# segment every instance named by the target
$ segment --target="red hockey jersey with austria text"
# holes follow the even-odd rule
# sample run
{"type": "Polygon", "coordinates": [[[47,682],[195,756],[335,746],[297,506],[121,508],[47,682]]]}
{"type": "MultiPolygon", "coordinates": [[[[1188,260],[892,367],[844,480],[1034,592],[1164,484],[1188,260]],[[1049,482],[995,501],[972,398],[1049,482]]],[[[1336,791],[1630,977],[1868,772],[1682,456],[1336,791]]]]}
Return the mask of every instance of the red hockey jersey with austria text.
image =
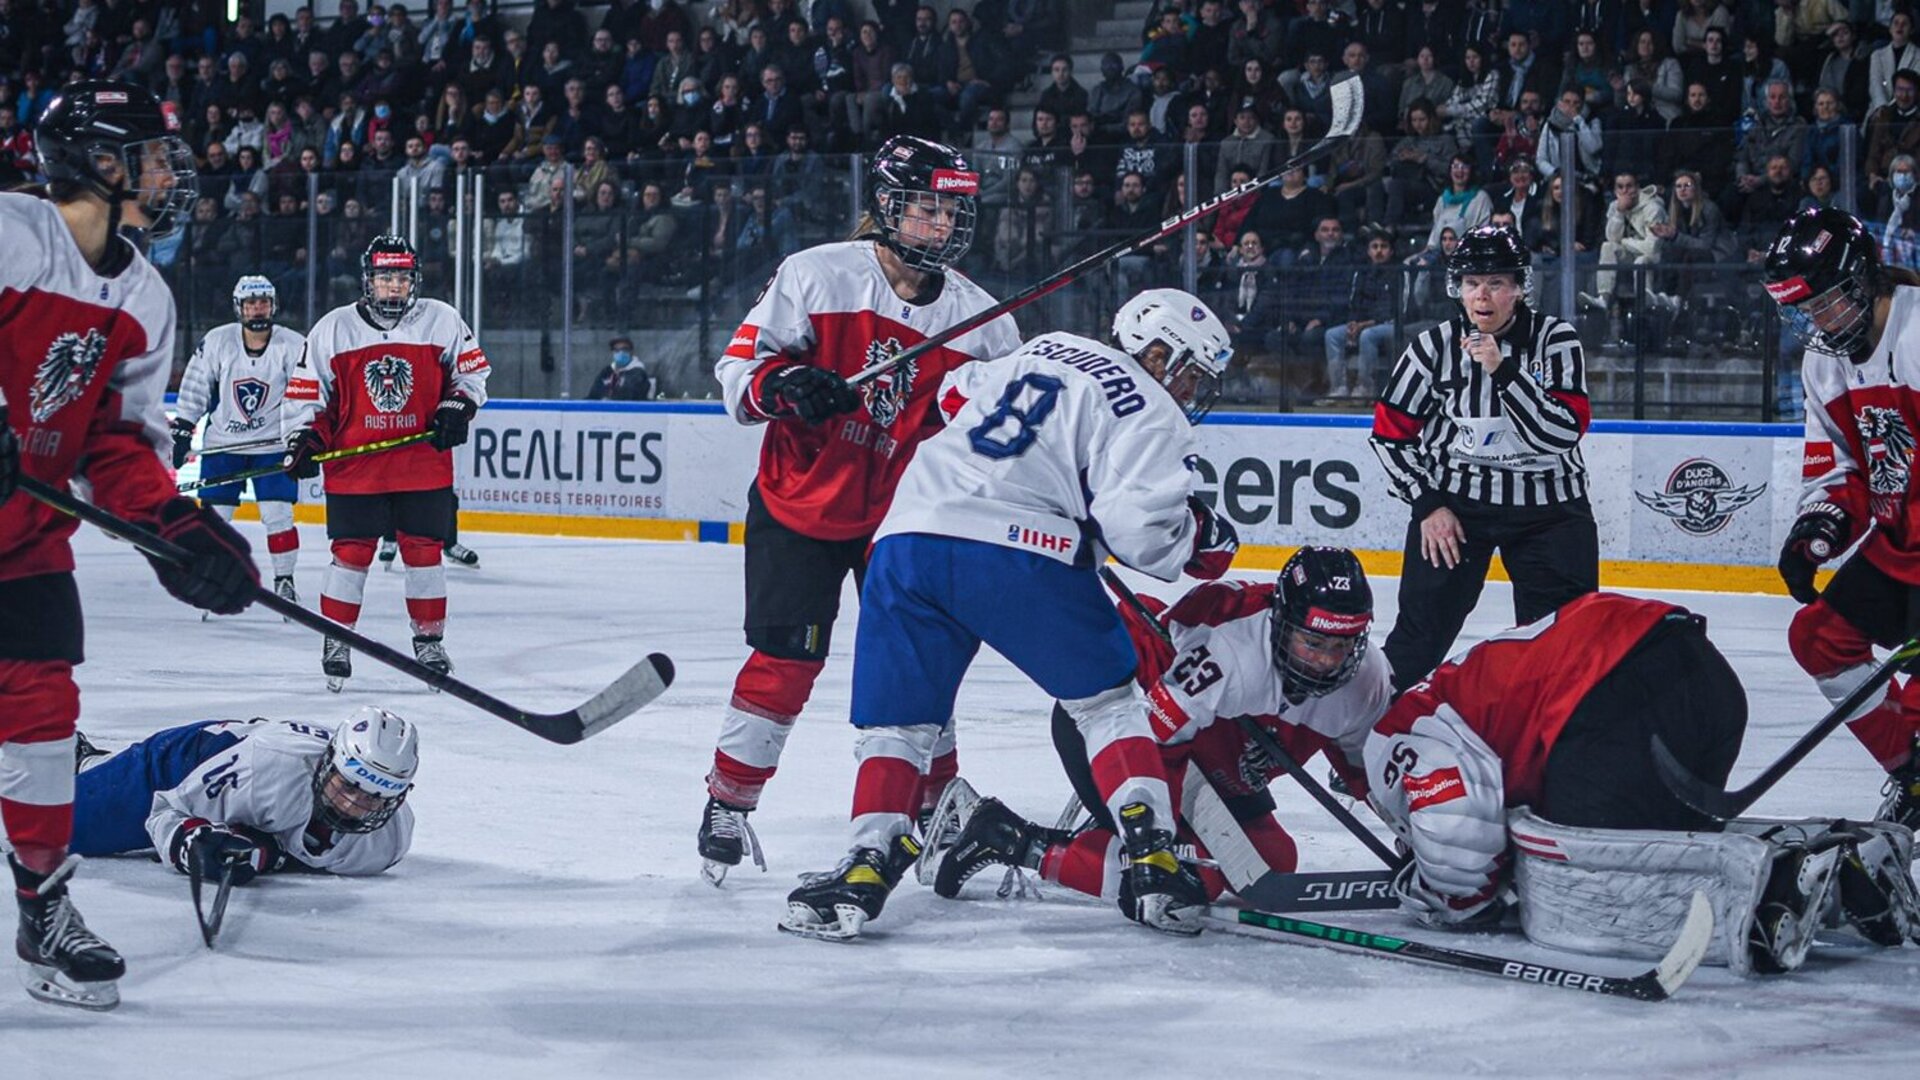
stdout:
{"type": "MultiPolygon", "coordinates": [[[[490,364],[467,325],[449,304],[424,297],[390,331],[373,322],[358,303],[337,308],[319,318],[306,337],[305,352],[287,380],[282,430],[291,432],[310,425],[322,434],[329,450],[345,449],[425,432],[440,401],[457,392],[484,406],[490,364]]],[[[452,451],[438,451],[423,442],[391,450],[342,459],[325,464],[325,490],[339,495],[437,490],[452,486],[454,475],[452,451]]]]}
{"type": "MultiPolygon", "coordinates": [[[[770,418],[758,407],[762,380],[774,369],[788,363],[808,363],[848,377],[993,305],[993,299],[961,273],[949,270],[938,296],[924,305],[902,300],[887,282],[870,239],[820,245],[786,258],[735,334],[716,369],[729,413],[742,424],[766,423],[770,418]]],[[[930,407],[947,372],[967,361],[1003,357],[1020,346],[1020,335],[1010,316],[1002,316],[859,387],[862,408],[814,427],[791,418],[773,421],[763,439],[757,485],[770,513],[785,526],[820,540],[852,539],[870,534],[878,527],[916,445],[940,426],[930,407]]]]}
{"type": "MultiPolygon", "coordinates": [[[[90,481],[93,501],[116,514],[143,522],[177,493],[160,452],[171,445],[162,402],[173,359],[175,307],[165,284],[145,258],[137,255],[116,277],[102,277],[88,265],[54,204],[28,194],[0,193],[0,385],[19,444],[23,473],[62,490],[77,473],[90,481]]],[[[18,492],[0,508],[0,581],[73,570],[74,564],[68,541],[78,522],[18,492]]]]}

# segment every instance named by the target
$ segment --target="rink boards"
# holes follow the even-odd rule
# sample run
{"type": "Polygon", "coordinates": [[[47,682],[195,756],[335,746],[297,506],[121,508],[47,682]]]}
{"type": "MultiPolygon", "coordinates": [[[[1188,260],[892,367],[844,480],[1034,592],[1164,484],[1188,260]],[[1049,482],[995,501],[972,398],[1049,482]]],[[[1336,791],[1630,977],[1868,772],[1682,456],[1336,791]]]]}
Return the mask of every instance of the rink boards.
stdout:
{"type": "MultiPolygon", "coordinates": [[[[715,403],[607,403],[495,400],[477,414],[468,444],[455,452],[464,527],[475,530],[738,543],[747,493],[758,459],[762,428],[738,425],[715,403]]],[[[1613,586],[1783,592],[1773,565],[1799,497],[1801,425],[1600,421],[1583,442],[1601,543],[1604,582],[1613,586]]],[[[1199,427],[1198,489],[1234,522],[1245,546],[1236,566],[1277,568],[1297,544],[1337,544],[1360,550],[1371,573],[1398,574],[1409,509],[1389,492],[1385,474],[1369,447],[1367,417],[1219,414],[1199,427]]]]}

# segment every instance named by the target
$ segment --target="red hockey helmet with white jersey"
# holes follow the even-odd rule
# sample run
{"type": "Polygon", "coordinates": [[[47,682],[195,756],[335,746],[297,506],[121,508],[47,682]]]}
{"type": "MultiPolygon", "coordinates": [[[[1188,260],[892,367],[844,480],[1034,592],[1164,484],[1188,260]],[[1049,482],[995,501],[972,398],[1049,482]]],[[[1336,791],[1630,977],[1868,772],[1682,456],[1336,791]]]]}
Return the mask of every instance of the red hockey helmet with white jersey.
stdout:
{"type": "Polygon", "coordinates": [[[385,825],[404,802],[411,789],[418,766],[418,728],[387,710],[363,705],[333,732],[328,747],[316,768],[313,781],[314,820],[340,833],[368,833],[385,825]]]}
{"type": "Polygon", "coordinates": [[[970,249],[975,227],[979,175],[960,152],[944,144],[915,136],[901,135],[888,139],[876,152],[868,172],[868,198],[873,221],[880,227],[881,242],[914,269],[938,273],[957,262],[970,249]]]}
{"type": "Polygon", "coordinates": [[[372,238],[362,257],[363,302],[367,309],[391,325],[397,324],[416,303],[421,281],[420,260],[412,244],[401,235],[383,234],[372,238]]]}
{"type": "Polygon", "coordinates": [[[1806,324],[1802,328],[1819,336],[1827,349],[1858,361],[1865,360],[1872,342],[1873,302],[1880,276],[1880,253],[1874,238],[1860,221],[1837,207],[1803,209],[1785,222],[1765,255],[1763,277],[1766,290],[1780,305],[1806,324]]]}
{"type": "Polygon", "coordinates": [[[1230,333],[1218,317],[1196,297],[1179,289],[1147,289],[1126,302],[1115,315],[1112,330],[1116,345],[1149,369],[1195,424],[1206,414],[1219,396],[1221,381],[1232,354],[1230,333]],[[1148,349],[1157,343],[1169,350],[1157,371],[1152,370],[1148,349]]]}
{"type": "Polygon", "coordinates": [[[1351,550],[1339,547],[1304,547],[1295,552],[1281,570],[1273,596],[1271,627],[1273,661],[1282,674],[1284,690],[1290,700],[1297,702],[1331,693],[1352,679],[1368,647],[1368,633],[1373,617],[1373,598],[1364,570],[1351,550]]]}
{"type": "Polygon", "coordinates": [[[33,140],[41,171],[58,199],[67,198],[62,189],[90,191],[112,204],[113,226],[117,229],[121,203],[136,203],[149,220],[146,233],[153,238],[168,235],[185,219],[197,196],[197,175],[194,154],[180,134],[181,126],[176,110],[144,87],[116,81],[84,80],[64,86],[34,127],[33,140]]]}

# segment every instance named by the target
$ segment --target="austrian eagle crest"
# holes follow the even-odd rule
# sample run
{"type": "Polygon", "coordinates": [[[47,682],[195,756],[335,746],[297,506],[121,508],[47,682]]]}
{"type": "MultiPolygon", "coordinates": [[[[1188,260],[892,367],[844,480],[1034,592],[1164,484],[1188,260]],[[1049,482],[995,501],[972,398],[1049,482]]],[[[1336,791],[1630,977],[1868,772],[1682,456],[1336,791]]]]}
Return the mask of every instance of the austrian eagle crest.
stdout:
{"type": "Polygon", "coordinates": [[[37,369],[30,393],[30,412],[34,422],[44,424],[62,408],[80,398],[92,381],[106,350],[108,339],[97,329],[89,329],[84,335],[72,332],[63,333],[53,340],[46,356],[37,369]]]}
{"type": "Polygon", "coordinates": [[[1906,492],[1916,438],[1897,409],[1881,406],[1866,406],[1859,410],[1857,425],[1861,435],[1868,476],[1869,491],[1876,499],[1901,496],[1906,492]]]}
{"type": "MultiPolygon", "coordinates": [[[[880,428],[889,428],[902,413],[911,394],[917,371],[917,360],[908,359],[862,385],[860,391],[870,414],[880,428]]],[[[883,342],[876,341],[869,344],[865,366],[870,367],[883,362],[903,350],[897,338],[890,338],[883,342]]]]}
{"type": "Polygon", "coordinates": [[[386,355],[369,362],[363,372],[368,398],[377,410],[383,413],[396,413],[405,407],[413,388],[413,376],[410,364],[399,357],[386,355]]]}

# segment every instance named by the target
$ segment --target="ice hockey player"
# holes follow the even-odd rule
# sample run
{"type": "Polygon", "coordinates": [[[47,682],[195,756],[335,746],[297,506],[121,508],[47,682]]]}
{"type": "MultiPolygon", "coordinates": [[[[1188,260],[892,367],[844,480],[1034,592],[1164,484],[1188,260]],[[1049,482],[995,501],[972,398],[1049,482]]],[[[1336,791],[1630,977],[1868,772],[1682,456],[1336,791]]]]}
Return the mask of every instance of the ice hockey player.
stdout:
{"type": "Polygon", "coordinates": [[[1227,329],[1201,301],[1179,290],[1156,288],[1126,301],[1112,322],[1116,348],[1063,332],[1043,334],[1002,359],[959,367],[944,379],[938,401],[948,426],[924,443],[904,476],[874,543],[857,624],[851,719],[857,730],[850,852],[840,866],[791,892],[785,930],[839,940],[857,936],[921,849],[911,835],[918,784],[945,736],[960,682],[982,642],[991,646],[1061,703],[1088,749],[1099,804],[1119,825],[1127,858],[1127,916],[1164,932],[1195,933],[1206,892],[1175,858],[1174,812],[1135,673],[1137,653],[1095,570],[1107,556],[1162,580],[1221,577],[1238,547],[1232,526],[1191,494],[1192,424],[1210,408],[1231,352],[1227,329]]]}
{"type": "MultiPolygon", "coordinates": [[[[1276,818],[1268,784],[1286,771],[1234,722],[1244,717],[1266,729],[1297,763],[1322,752],[1354,793],[1366,793],[1361,748],[1391,699],[1390,673],[1384,657],[1367,642],[1373,611],[1371,589],[1358,559],[1345,548],[1304,547],[1292,555],[1273,584],[1222,581],[1199,584],[1160,617],[1166,636],[1127,604],[1120,608],[1141,659],[1138,672],[1174,807],[1185,805],[1189,761],[1197,768],[1268,870],[1284,873],[1297,869],[1297,845],[1276,818]]],[[[1066,710],[1055,706],[1054,741],[1080,802],[1093,817],[1094,827],[1067,834],[1021,819],[997,799],[987,798],[968,810],[953,846],[938,856],[935,891],[951,899],[972,875],[993,864],[1025,868],[1084,894],[1125,899],[1119,831],[1101,800],[1086,747],[1066,710]]],[[[1183,813],[1177,839],[1211,858],[1205,837],[1183,813]]],[[[1199,871],[1210,899],[1218,899],[1227,882],[1216,870],[1199,871]]]]}
{"type": "MultiPolygon", "coordinates": [[[[718,737],[697,841],[706,879],[717,884],[748,850],[765,867],[746,815],[755,809],[828,655],[843,582],[849,573],[862,580],[872,535],[917,444],[939,425],[928,420],[942,376],[965,361],[1006,355],[1021,341],[1011,317],[999,317],[854,389],[846,378],[993,306],[994,300],[954,267],[973,241],[979,176],[963,156],[946,145],[901,135],[882,144],[868,170],[869,209],[850,241],[818,245],[783,261],[715,366],[729,413],[740,423],[767,427],[745,517],[745,638],[752,652],[738,674],[718,737]]],[[[943,746],[931,764],[924,799],[929,805],[958,768],[951,746],[943,746]]]]}
{"type": "Polygon", "coordinates": [[[1789,971],[1803,962],[1817,929],[1845,922],[1875,944],[1896,945],[1912,936],[1920,914],[1908,870],[1913,834],[1901,825],[1830,820],[1714,822],[1678,800],[1659,777],[1649,748],[1656,735],[1695,776],[1723,785],[1738,754],[1747,719],[1746,695],[1735,673],[1705,635],[1704,619],[1670,603],[1597,592],[1576,599],[1542,620],[1495,635],[1440,667],[1397,699],[1369,738],[1364,751],[1372,805],[1410,847],[1414,858],[1394,885],[1405,912],[1430,926],[1478,928],[1498,924],[1514,889],[1522,928],[1537,943],[1576,951],[1658,957],[1673,943],[1696,888],[1707,892],[1715,910],[1716,942],[1707,959],[1741,971],[1789,971]]]}
{"type": "MultiPolygon", "coordinates": [[[[1789,626],[1788,644],[1796,660],[1835,704],[1851,694],[1875,668],[1874,647],[1897,647],[1920,629],[1920,503],[1913,480],[1916,431],[1920,433],[1920,273],[1881,264],[1876,242],[1861,223],[1840,209],[1803,210],[1785,223],[1765,256],[1765,285],[1778,304],[1812,325],[1801,371],[1806,394],[1804,480],[1799,510],[1779,557],[1779,570],[1792,597],[1803,605],[1789,626]],[[1824,590],[1814,588],[1816,568],[1848,551],[1859,540],[1859,547],[1843,560],[1824,590]]],[[[1849,727],[1890,776],[1880,818],[1920,829],[1920,687],[1912,677],[1895,681],[1848,720],[1849,727]]]]}
{"type": "MultiPolygon", "coordinates": [[[[236,281],[232,297],[236,322],[212,329],[195,350],[181,378],[172,427],[174,468],[182,467],[190,454],[194,432],[201,418],[207,419],[200,461],[202,478],[216,478],[279,464],[283,458],[282,404],[289,374],[300,357],[306,339],[298,333],[273,323],[277,310],[277,289],[267,277],[249,274],[236,281]]],[[[280,597],[297,602],[293,574],[297,563],[299,540],[292,509],[298,500],[298,482],[284,473],[272,473],[251,479],[273,567],[273,588],[280,597]]],[[[244,481],[201,488],[199,499],[230,522],[240,501],[244,481]]]]}
{"type": "Polygon", "coordinates": [[[82,769],[76,783],[73,849],[86,857],[150,850],[182,873],[197,864],[208,880],[217,880],[226,863],[234,863],[234,884],[245,885],[260,873],[308,871],[348,875],[377,875],[400,861],[410,846],[414,814],[405,803],[418,769],[418,728],[385,709],[362,705],[336,728],[290,720],[206,721],[164,729],[82,769]]]}
{"type": "Polygon", "coordinates": [[[177,493],[164,456],[170,447],[162,401],[173,358],[175,308],[167,286],[123,230],[165,235],[181,220],[196,191],[192,153],[178,135],[178,118],[147,91],[127,84],[84,80],[65,85],[35,128],[35,146],[49,195],[0,193],[0,398],[8,434],[0,447],[0,820],[14,849],[9,859],[20,915],[16,951],[26,967],[28,993],[41,1000],[96,1009],[114,1007],[124,964],[118,953],[86,927],[68,891],[78,858],[69,856],[78,693],[72,670],[83,658],[81,613],[69,540],[77,522],[13,489],[21,475],[64,491],[75,478],[88,482],[95,504],[153,529],[193,554],[188,564],[154,563],[168,593],[196,607],[228,615],[248,606],[260,582],[247,542],[214,512],[177,493]]]}
{"type": "MultiPolygon", "coordinates": [[[[471,419],[486,400],[489,361],[457,311],[442,301],[420,296],[419,256],[403,237],[375,236],[362,256],[362,299],[324,314],[308,333],[305,352],[288,383],[288,471],[298,478],[319,475],[315,454],[421,434],[426,439],[400,448],[337,459],[326,467],[327,523],[333,558],[322,589],[321,613],[350,628],[358,622],[368,571],[381,535],[394,533],[406,571],[406,600],[417,660],[443,674],[453,669],[442,640],[448,611],[442,550],[453,511],[453,448],[466,442],[471,419]]],[[[350,651],[344,640],[328,637],[323,642],[322,668],[330,689],[338,691],[351,675],[350,651]]]]}

